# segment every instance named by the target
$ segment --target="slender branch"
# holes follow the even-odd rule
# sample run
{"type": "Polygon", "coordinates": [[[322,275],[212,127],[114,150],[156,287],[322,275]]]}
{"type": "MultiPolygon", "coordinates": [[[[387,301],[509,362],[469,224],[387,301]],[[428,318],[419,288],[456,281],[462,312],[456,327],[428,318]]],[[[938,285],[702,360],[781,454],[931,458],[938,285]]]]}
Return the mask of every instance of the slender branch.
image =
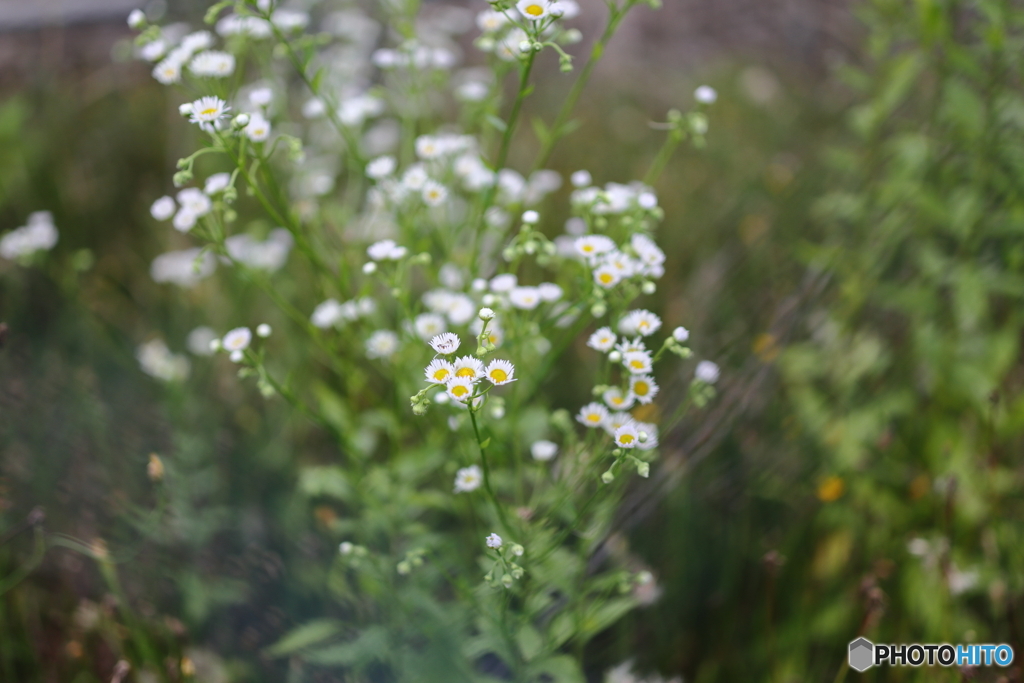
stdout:
{"type": "Polygon", "coordinates": [[[507,532],[512,533],[513,529],[506,516],[505,512],[492,487],[490,479],[490,469],[485,446],[479,428],[476,416],[476,412],[472,406],[469,406],[469,412],[474,432],[479,448],[481,457],[483,473],[484,487],[494,507],[502,525],[507,532]]]}

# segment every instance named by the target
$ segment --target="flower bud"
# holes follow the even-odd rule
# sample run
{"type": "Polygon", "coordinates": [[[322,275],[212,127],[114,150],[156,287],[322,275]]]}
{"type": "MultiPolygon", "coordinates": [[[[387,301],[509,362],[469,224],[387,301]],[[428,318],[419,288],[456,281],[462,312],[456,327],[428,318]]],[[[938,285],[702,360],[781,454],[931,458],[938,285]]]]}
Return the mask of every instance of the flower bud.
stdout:
{"type": "Polygon", "coordinates": [[[256,335],[261,338],[268,338],[272,333],[272,327],[268,324],[264,323],[257,326],[256,331],[256,335]]]}
{"type": "Polygon", "coordinates": [[[178,107],[179,114],[183,117],[189,117],[193,112],[193,108],[191,103],[183,103],[178,107]]]}
{"type": "Polygon", "coordinates": [[[512,576],[506,573],[502,576],[501,581],[505,588],[510,588],[513,584],[514,580],[512,576]]]}
{"type": "Polygon", "coordinates": [[[610,362],[614,363],[618,363],[622,361],[622,356],[620,352],[614,350],[609,353],[608,358],[610,362]]]}
{"type": "Polygon", "coordinates": [[[218,338],[211,341],[209,345],[211,351],[215,353],[221,350],[222,346],[222,340],[218,338]]]}
{"type": "Polygon", "coordinates": [[[614,481],[615,477],[614,473],[610,470],[609,470],[602,474],[601,479],[605,484],[609,484],[614,481]]]}
{"type": "Polygon", "coordinates": [[[346,541],[339,544],[339,553],[342,555],[348,555],[353,552],[354,546],[351,542],[346,541]]]}
{"type": "Polygon", "coordinates": [[[646,281],[642,284],[641,291],[646,295],[653,295],[656,291],[656,284],[651,281],[646,281]]]}
{"type": "Polygon", "coordinates": [[[602,317],[607,311],[607,306],[603,303],[597,303],[592,306],[591,311],[592,316],[596,318],[602,317]]]}
{"type": "Polygon", "coordinates": [[[141,9],[136,9],[131,11],[127,19],[127,22],[130,28],[137,30],[143,28],[147,22],[146,14],[141,9]]]}
{"type": "Polygon", "coordinates": [[[488,321],[492,320],[495,316],[495,312],[491,308],[487,307],[483,307],[478,311],[478,316],[481,321],[488,321]]]}
{"type": "Polygon", "coordinates": [[[236,129],[240,129],[245,127],[249,124],[250,118],[248,114],[242,113],[236,116],[233,120],[233,125],[236,129]]]}
{"type": "Polygon", "coordinates": [[[513,544],[510,549],[513,555],[519,557],[523,556],[525,550],[523,546],[519,544],[513,544]]]}
{"type": "Polygon", "coordinates": [[[689,338],[690,332],[685,328],[680,326],[674,329],[672,335],[676,341],[681,343],[686,342],[689,338]]]}
{"type": "Polygon", "coordinates": [[[369,275],[374,273],[377,269],[377,265],[374,261],[369,261],[363,265],[362,269],[363,273],[369,275]]]}
{"type": "Polygon", "coordinates": [[[648,462],[639,461],[637,464],[637,469],[638,475],[644,478],[648,478],[650,473],[650,466],[648,462]]]}
{"type": "Polygon", "coordinates": [[[229,357],[231,361],[235,363],[239,363],[243,360],[244,356],[244,352],[240,350],[236,350],[231,352],[229,357]]]}
{"type": "Polygon", "coordinates": [[[534,225],[538,223],[540,218],[538,212],[534,210],[528,210],[522,214],[522,223],[529,225],[534,225]]]}

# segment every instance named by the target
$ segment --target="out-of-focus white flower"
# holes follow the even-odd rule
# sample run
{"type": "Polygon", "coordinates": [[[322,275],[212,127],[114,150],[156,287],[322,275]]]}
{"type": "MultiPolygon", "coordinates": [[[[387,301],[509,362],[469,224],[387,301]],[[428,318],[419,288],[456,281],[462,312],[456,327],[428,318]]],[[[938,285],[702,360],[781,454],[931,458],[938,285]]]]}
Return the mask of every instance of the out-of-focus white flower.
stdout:
{"type": "Polygon", "coordinates": [[[223,348],[230,353],[241,352],[248,348],[252,339],[252,331],[246,327],[240,327],[231,330],[223,336],[221,343],[223,348]]]}
{"type": "Polygon", "coordinates": [[[369,257],[375,261],[390,260],[398,260],[402,258],[407,254],[407,248],[397,245],[394,240],[388,239],[384,239],[373,244],[366,250],[369,257]]]}
{"type": "Polygon", "coordinates": [[[250,104],[257,107],[266,107],[273,101],[273,90],[269,87],[259,87],[250,91],[248,97],[250,104]]]}
{"type": "Polygon", "coordinates": [[[300,11],[282,8],[274,11],[270,18],[271,22],[283,32],[286,33],[304,29],[309,23],[310,19],[308,13],[300,11]]]}
{"type": "Polygon", "coordinates": [[[592,176],[588,170],[580,170],[573,173],[570,179],[573,186],[577,188],[584,188],[590,186],[592,183],[592,176]]]}
{"type": "Polygon", "coordinates": [[[485,541],[488,548],[497,549],[501,548],[503,544],[502,538],[496,533],[492,533],[487,537],[485,541]]]}
{"type": "Polygon", "coordinates": [[[188,34],[181,40],[180,47],[185,53],[192,54],[207,49],[213,45],[213,37],[210,32],[203,30],[188,34]]]}
{"type": "Polygon", "coordinates": [[[136,350],[136,357],[143,372],[155,378],[169,382],[176,382],[185,380],[188,376],[190,371],[190,363],[185,356],[172,353],[162,339],[154,339],[139,346],[136,350]]]}
{"type": "Polygon", "coordinates": [[[398,336],[393,332],[389,330],[380,330],[373,333],[368,339],[366,343],[366,352],[368,357],[375,359],[389,358],[398,350],[399,344],[398,336]]]}
{"type": "Polygon", "coordinates": [[[525,224],[530,225],[534,225],[538,223],[540,218],[539,213],[534,210],[528,210],[522,214],[521,220],[525,224]]]}
{"type": "Polygon", "coordinates": [[[540,293],[537,287],[517,287],[511,290],[508,294],[510,304],[517,308],[525,310],[531,310],[537,307],[541,300],[540,293]]]}
{"type": "Polygon", "coordinates": [[[641,375],[634,375],[630,377],[630,393],[642,404],[650,404],[659,391],[659,387],[654,379],[651,375],[643,374],[641,375]]]}
{"type": "Polygon", "coordinates": [[[611,350],[617,339],[617,335],[608,327],[601,327],[592,334],[588,340],[587,345],[596,350],[603,352],[607,352],[611,350]]]}
{"type": "Polygon", "coordinates": [[[695,99],[699,102],[705,104],[713,104],[717,99],[717,93],[715,89],[706,85],[702,85],[697,88],[694,93],[695,99]]]}
{"type": "Polygon", "coordinates": [[[638,334],[645,337],[650,335],[658,331],[662,324],[660,317],[650,311],[642,309],[638,309],[627,313],[620,321],[618,327],[619,331],[625,335],[631,335],[638,334]]]}
{"type": "Polygon", "coordinates": [[[476,465],[472,465],[468,467],[459,469],[456,474],[454,485],[454,493],[470,492],[479,488],[483,481],[481,469],[476,465]]]}
{"type": "Polygon", "coordinates": [[[52,214],[46,211],[30,213],[26,225],[15,229],[0,237],[0,257],[11,260],[31,254],[38,251],[47,251],[51,249],[57,244],[59,235],[52,218],[52,214]]]}
{"type": "Polygon", "coordinates": [[[612,387],[603,393],[602,398],[608,406],[617,411],[629,410],[633,405],[635,400],[634,395],[630,392],[624,394],[620,388],[616,387],[612,387]]]}
{"type": "Polygon", "coordinates": [[[961,570],[953,563],[948,572],[947,580],[950,592],[954,595],[960,595],[974,588],[978,584],[980,576],[977,570],[961,570]]]}
{"type": "Polygon", "coordinates": [[[613,287],[621,281],[622,277],[620,270],[613,265],[609,264],[603,264],[593,271],[593,277],[596,283],[600,286],[607,289],[613,287]]]}
{"type": "Polygon", "coordinates": [[[719,366],[713,362],[705,360],[698,363],[695,370],[695,378],[709,384],[714,384],[719,379],[720,371],[719,366]]]}
{"type": "Polygon", "coordinates": [[[444,202],[448,195],[448,191],[446,187],[436,181],[430,180],[425,183],[421,193],[423,201],[429,206],[436,207],[444,202]]]}
{"type": "Polygon", "coordinates": [[[217,173],[209,177],[205,182],[203,192],[211,196],[224,191],[230,183],[231,177],[231,173],[217,173]]]}
{"type": "Polygon", "coordinates": [[[588,258],[596,257],[614,250],[616,246],[614,242],[606,236],[602,235],[588,235],[577,238],[573,244],[577,252],[581,255],[588,258]]]}
{"type": "Polygon", "coordinates": [[[372,179],[379,180],[391,176],[397,168],[397,164],[395,158],[391,156],[381,156],[369,162],[366,167],[366,175],[372,179]]]}
{"type": "Polygon", "coordinates": [[[211,347],[211,343],[218,339],[216,332],[211,328],[207,326],[199,326],[192,330],[187,337],[186,344],[189,351],[193,354],[199,356],[208,356],[212,355],[213,351],[211,347]]]}
{"type": "Polygon", "coordinates": [[[498,293],[503,293],[511,291],[512,289],[516,287],[518,280],[514,274],[502,274],[496,276],[491,279],[489,284],[491,291],[498,293]]]}
{"type": "Polygon", "coordinates": [[[607,408],[603,404],[592,402],[581,408],[580,412],[576,416],[577,421],[589,428],[595,428],[603,426],[609,415],[607,408]]]}
{"type": "Polygon", "coordinates": [[[384,101],[372,95],[361,95],[343,101],[338,111],[339,121],[348,126],[361,126],[367,119],[377,117],[384,113],[385,109],[384,101]]]}
{"type": "Polygon", "coordinates": [[[189,70],[194,74],[201,77],[207,77],[224,78],[234,73],[236,62],[235,57],[228,52],[209,50],[197,54],[189,63],[189,70]]]}
{"type": "Polygon", "coordinates": [[[487,366],[485,374],[486,378],[495,386],[501,386],[515,381],[514,376],[514,367],[512,363],[506,360],[500,359],[495,359],[487,366]]]}
{"type": "Polygon", "coordinates": [[[304,117],[308,119],[316,119],[322,117],[326,112],[326,105],[320,98],[311,98],[304,103],[301,110],[304,117]]]}
{"type": "Polygon", "coordinates": [[[414,319],[413,326],[415,332],[417,336],[426,341],[446,331],[446,320],[443,316],[433,313],[424,313],[419,315],[414,319]]]}
{"type": "Polygon", "coordinates": [[[247,234],[231,236],[225,240],[225,247],[231,258],[252,268],[275,272],[284,266],[295,241],[290,232],[282,228],[278,228],[270,232],[266,240],[260,241],[247,234]]]}
{"type": "Polygon", "coordinates": [[[552,15],[564,19],[572,19],[578,16],[580,12],[580,7],[576,0],[555,0],[552,4],[550,10],[552,15]]]}
{"type": "Polygon", "coordinates": [[[640,440],[637,446],[638,450],[649,451],[658,447],[659,443],[659,431],[657,425],[650,423],[636,422],[636,426],[640,434],[640,440]]]}
{"type": "Polygon", "coordinates": [[[538,293],[542,301],[549,302],[555,302],[561,299],[564,293],[561,287],[553,283],[541,283],[537,288],[538,293]]]}
{"type": "Polygon", "coordinates": [[[179,60],[168,56],[154,67],[152,74],[155,79],[162,84],[167,85],[175,84],[181,81],[182,64],[179,60]]]}
{"type": "Polygon", "coordinates": [[[454,333],[448,332],[439,335],[433,338],[429,341],[429,345],[439,354],[448,355],[452,354],[457,351],[461,343],[459,336],[454,333]]]}
{"type": "Polygon", "coordinates": [[[216,260],[211,253],[197,248],[187,250],[170,252],[158,256],[151,264],[150,273],[153,280],[158,283],[172,283],[185,288],[193,287],[201,280],[212,274],[216,267],[216,260]]]}
{"type": "Polygon", "coordinates": [[[689,338],[690,334],[688,330],[684,327],[676,327],[673,331],[673,337],[677,342],[682,343],[686,342],[689,338]]]}
{"type": "Polygon", "coordinates": [[[477,27],[484,33],[496,33],[505,27],[509,24],[509,20],[504,13],[493,10],[484,10],[477,15],[476,20],[477,27]]]}
{"type": "Polygon", "coordinates": [[[648,351],[631,351],[623,354],[623,364],[631,374],[645,374],[651,372],[652,368],[652,360],[648,351]]]}
{"type": "Polygon", "coordinates": [[[127,23],[129,27],[136,30],[144,27],[147,22],[146,14],[140,9],[134,9],[128,14],[127,23]]]}
{"type": "Polygon", "coordinates": [[[626,424],[617,428],[614,433],[615,442],[619,447],[629,449],[635,448],[638,444],[638,430],[634,424],[626,424]]]}
{"type": "Polygon", "coordinates": [[[264,142],[269,138],[271,131],[271,124],[260,112],[251,113],[248,124],[244,127],[243,132],[252,142],[264,142]]]}
{"type": "Polygon", "coordinates": [[[533,458],[538,461],[549,461],[554,458],[558,451],[558,446],[553,442],[546,440],[539,440],[531,444],[530,450],[533,458]]]}
{"type": "Polygon", "coordinates": [[[164,221],[170,219],[175,213],[177,206],[173,198],[167,196],[163,196],[155,201],[151,206],[150,211],[153,218],[159,221],[164,221]]]}
{"type": "Polygon", "coordinates": [[[155,39],[141,46],[138,51],[139,56],[146,61],[153,62],[161,58],[167,51],[167,43],[161,39],[155,39]]]}

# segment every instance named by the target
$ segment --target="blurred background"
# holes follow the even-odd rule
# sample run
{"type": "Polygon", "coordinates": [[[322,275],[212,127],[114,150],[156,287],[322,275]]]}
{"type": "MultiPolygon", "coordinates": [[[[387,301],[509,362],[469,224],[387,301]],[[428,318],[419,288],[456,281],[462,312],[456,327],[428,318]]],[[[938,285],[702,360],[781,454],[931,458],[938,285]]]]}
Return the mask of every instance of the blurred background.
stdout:
{"type": "MultiPolygon", "coordinates": [[[[719,398],[666,438],[657,474],[631,491],[608,547],[656,576],[641,609],[597,639],[585,658],[591,680],[632,659],[615,681],[674,679],[690,681],[1020,680],[1019,669],[876,669],[862,675],[845,669],[847,643],[862,634],[877,642],[1008,642],[1021,651],[1024,563],[1021,458],[1024,306],[1024,100],[1020,95],[1022,9],[1017,2],[989,0],[666,0],[660,12],[641,7],[630,16],[580,104],[581,127],[558,147],[551,166],[564,174],[586,167],[600,183],[641,177],[662,139],[648,124],[692,103],[693,88],[706,82],[718,89],[706,148],[678,153],[657,187],[666,216],[659,239],[670,259],[657,298],[666,319],[690,327],[696,351],[722,366],[719,398]]],[[[114,605],[127,603],[168,653],[188,653],[202,681],[341,681],[331,670],[306,670],[265,650],[296,623],[321,613],[325,567],[335,545],[322,530],[333,512],[301,479],[298,463],[316,461],[324,439],[214,366],[193,363],[192,391],[178,393],[140,371],[134,349],[158,332],[180,353],[196,321],[186,292],[152,282],[149,262],[173,243],[148,220],[149,203],[169,190],[176,160],[194,145],[170,95],[133,56],[126,16],[137,0],[0,0],[0,233],[24,224],[32,211],[51,211],[61,242],[32,268],[0,258],[0,680],[106,682],[114,676],[118,647],[114,605]],[[78,542],[109,549],[106,563],[86,559],[78,542]],[[154,485],[151,454],[162,456],[163,484],[154,485]],[[42,533],[65,543],[40,552],[42,533]]],[[[156,0],[145,7],[150,17],[200,24],[207,2],[156,0]]],[[[529,115],[552,115],[562,86],[553,61],[542,70],[529,115]]],[[[591,39],[602,24],[603,2],[584,0],[578,27],[591,39]]],[[[485,2],[425,2],[425,13],[452,6],[478,12],[485,2]]],[[[511,163],[531,159],[532,142],[525,136],[511,163]]],[[[242,299],[248,294],[225,276],[215,285],[242,299]]]]}

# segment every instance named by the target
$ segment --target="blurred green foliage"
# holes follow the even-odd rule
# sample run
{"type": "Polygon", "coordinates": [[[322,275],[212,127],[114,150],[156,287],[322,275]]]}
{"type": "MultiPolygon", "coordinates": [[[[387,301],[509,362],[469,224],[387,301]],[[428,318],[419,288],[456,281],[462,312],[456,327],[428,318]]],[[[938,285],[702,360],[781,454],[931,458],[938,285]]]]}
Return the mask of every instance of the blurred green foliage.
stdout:
{"type": "MultiPolygon", "coordinates": [[[[591,645],[592,671],[635,657],[638,668],[701,681],[959,680],[958,670],[874,669],[863,675],[844,671],[846,644],[860,633],[877,642],[1008,642],[1024,653],[1019,624],[1024,578],[1020,458],[1024,411],[1020,352],[1024,287],[1024,102],[1020,87],[1024,16],[1014,3],[996,0],[869,0],[859,10],[868,32],[864,65],[840,72],[853,97],[845,133],[829,125],[832,92],[796,85],[769,105],[744,103],[741,91],[723,85],[705,159],[686,155],[665,172],[669,272],[697,272],[691,281],[667,281],[660,295],[681,319],[708,310],[693,326],[725,369],[725,394],[747,392],[714,438],[711,458],[685,433],[679,487],[639,523],[624,510],[621,546],[658,575],[661,599],[591,645]]],[[[0,213],[6,226],[43,207],[54,211],[62,241],[51,263],[34,268],[3,267],[0,315],[13,329],[0,368],[0,680],[106,681],[124,649],[153,650],[155,660],[188,653],[200,670],[199,680],[288,680],[289,661],[270,657],[334,638],[344,629],[328,616],[264,651],[292,626],[322,614],[317,588],[345,586],[317,569],[335,549],[322,530],[337,519],[330,502],[346,496],[322,467],[330,447],[309,425],[234,389],[220,372],[202,370],[191,380],[209,388],[201,400],[166,395],[137,372],[131,352],[147,333],[138,310],[160,309],[168,338],[181,339],[197,322],[147,279],[148,260],[161,249],[140,220],[184,144],[160,138],[167,105],[153,86],[68,91],[62,84],[39,84],[0,107],[0,213]],[[27,579],[13,583],[35,558],[32,525],[23,523],[38,504],[48,513],[42,528],[83,540],[106,539],[108,561],[92,562],[100,547],[52,550],[27,579]],[[162,455],[163,480],[145,477],[150,452],[162,455]]],[[[611,117],[589,115],[557,161],[564,172],[585,166],[610,178],[627,176],[649,159],[657,140],[641,140],[613,160],[587,140],[616,135],[611,117]]],[[[364,660],[381,646],[377,632],[320,651],[324,664],[364,660]]],[[[627,107],[610,94],[587,112],[627,107]]],[[[442,639],[447,615],[429,615],[442,639]]],[[[321,670],[309,680],[334,680],[321,670]]]]}

